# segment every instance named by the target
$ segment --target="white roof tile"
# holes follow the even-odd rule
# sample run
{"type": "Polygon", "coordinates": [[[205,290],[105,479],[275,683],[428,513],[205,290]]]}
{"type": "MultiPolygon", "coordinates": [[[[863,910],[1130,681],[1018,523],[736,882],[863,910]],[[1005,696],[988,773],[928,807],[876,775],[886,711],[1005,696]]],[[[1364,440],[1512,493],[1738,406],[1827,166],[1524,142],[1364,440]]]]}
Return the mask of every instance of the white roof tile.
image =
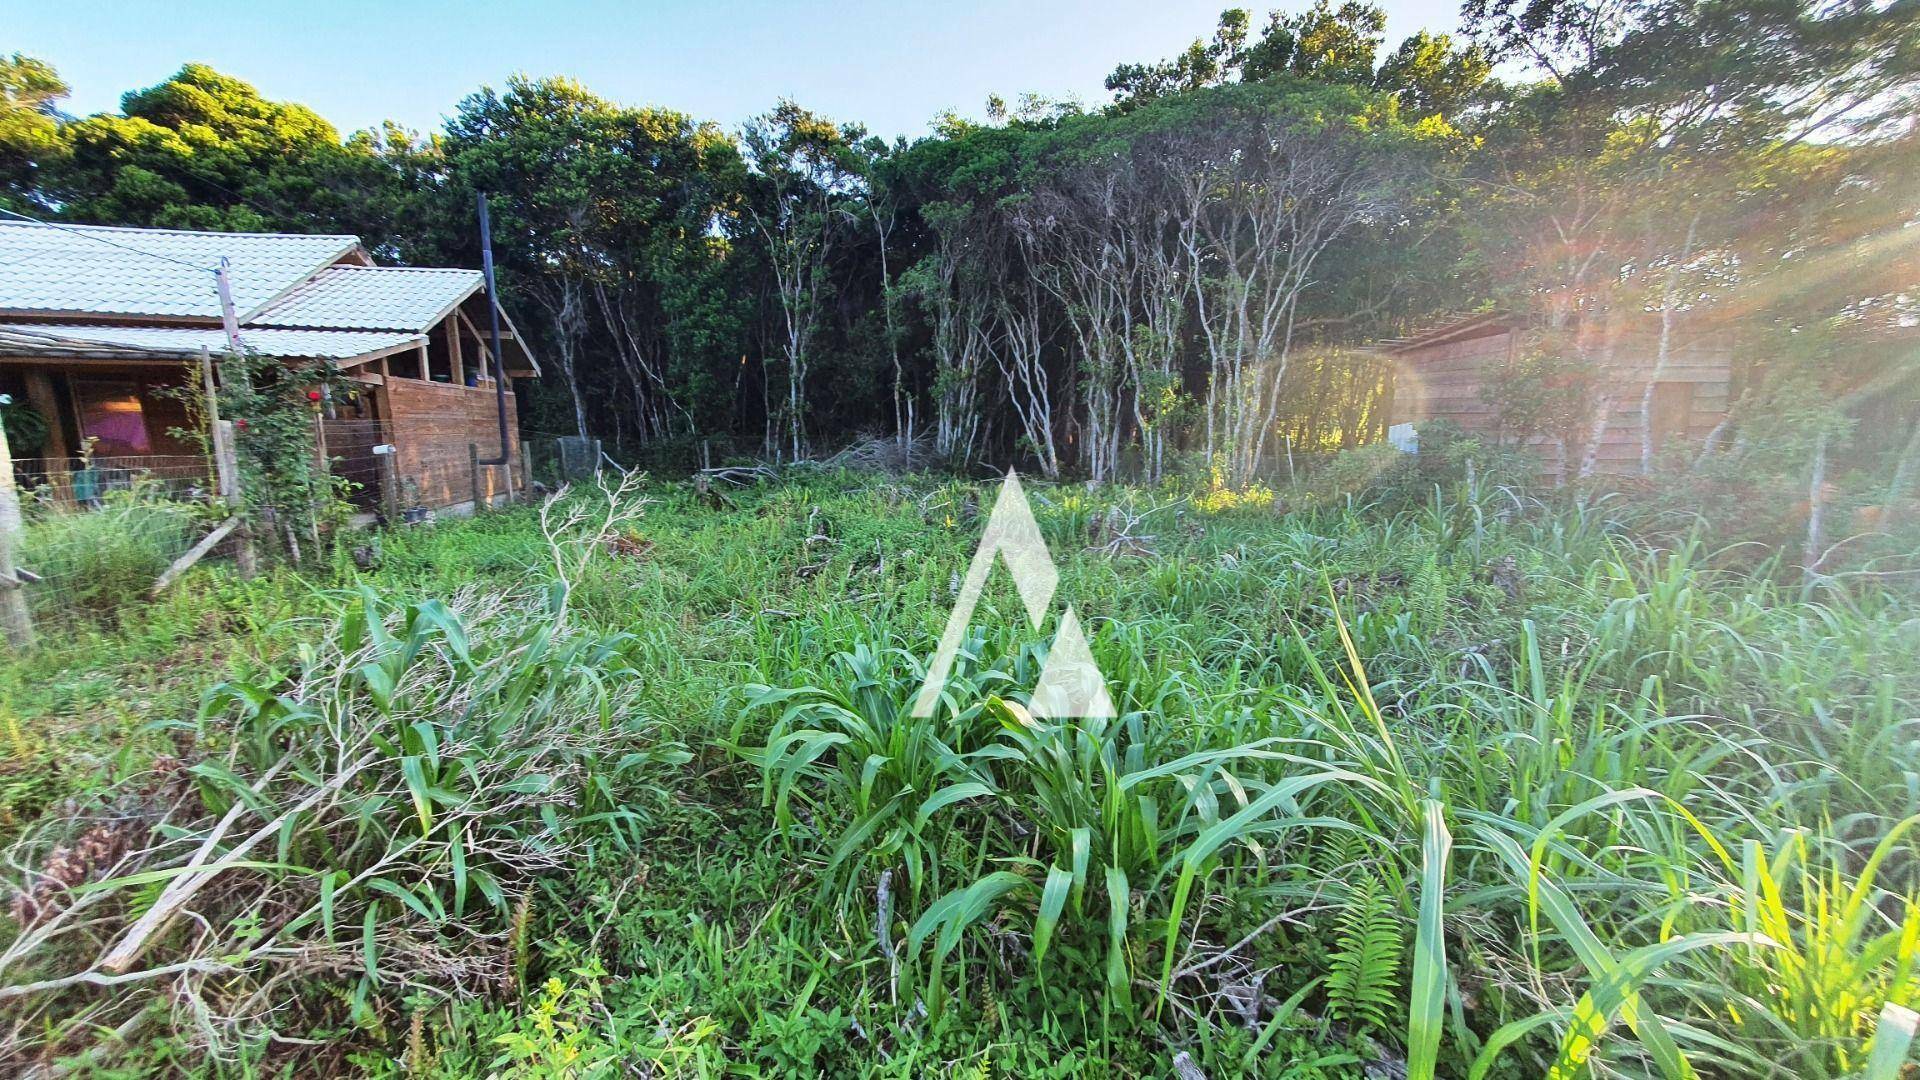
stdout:
{"type": "MultiPolygon", "coordinates": [[[[224,349],[226,339],[216,327],[221,313],[212,269],[226,257],[236,308],[248,344],[268,355],[346,360],[419,340],[429,327],[484,284],[480,271],[445,268],[388,268],[339,263],[359,250],[354,235],[220,233],[0,221],[0,315],[67,316],[76,324],[58,327],[35,323],[0,325],[0,346],[13,355],[43,355],[48,333],[58,331],[96,356],[115,348],[133,356],[193,355],[202,347],[224,349]],[[92,318],[166,317],[199,321],[201,326],[92,327],[76,325],[92,318]]],[[[503,310],[511,369],[538,372],[537,364],[503,310]]]]}
{"type": "MultiPolygon", "coordinates": [[[[228,347],[224,331],[216,328],[149,326],[98,326],[23,324],[0,324],[0,355],[129,356],[157,359],[191,359],[203,349],[218,354],[228,347]]],[[[421,342],[422,335],[415,333],[354,330],[303,330],[251,328],[242,330],[242,340],[248,348],[265,356],[346,361],[421,342]]]]}
{"type": "Polygon", "coordinates": [[[0,222],[0,310],[22,312],[219,318],[220,308],[212,271],[223,255],[230,261],[229,279],[241,319],[357,247],[358,239],[350,235],[224,233],[0,222]]]}
{"type": "Polygon", "coordinates": [[[477,270],[446,268],[407,268],[336,265],[325,269],[246,321],[248,325],[279,327],[328,328],[371,328],[424,332],[447,314],[454,306],[483,286],[483,275],[477,270]]]}

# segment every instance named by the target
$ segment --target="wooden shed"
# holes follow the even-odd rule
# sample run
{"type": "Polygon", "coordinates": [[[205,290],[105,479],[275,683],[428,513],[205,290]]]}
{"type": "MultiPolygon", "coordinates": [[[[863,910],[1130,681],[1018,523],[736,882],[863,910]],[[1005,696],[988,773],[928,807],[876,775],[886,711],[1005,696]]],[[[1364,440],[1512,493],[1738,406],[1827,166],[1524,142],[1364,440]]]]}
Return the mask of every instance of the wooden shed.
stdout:
{"type": "Polygon", "coordinates": [[[1574,426],[1569,437],[1541,434],[1518,438],[1503,428],[1502,414],[1489,387],[1527,348],[1542,348],[1548,337],[1520,318],[1505,312],[1451,315],[1406,338],[1382,342],[1374,346],[1393,360],[1392,402],[1389,411],[1389,440],[1407,449],[1416,446],[1421,425],[1445,419],[1466,432],[1525,443],[1539,452],[1545,471],[1562,478],[1590,472],[1639,473],[1643,466],[1642,410],[1651,416],[1652,445],[1657,449],[1702,443],[1727,416],[1733,391],[1733,344],[1724,327],[1677,320],[1666,329],[1667,343],[1663,362],[1660,325],[1652,317],[1632,326],[1586,327],[1580,346],[1593,367],[1593,389],[1586,402],[1587,418],[1574,426]]]}
{"type": "Polygon", "coordinates": [[[0,222],[0,390],[32,414],[38,445],[15,447],[16,471],[70,497],[78,476],[91,488],[116,476],[190,477],[205,467],[196,445],[175,435],[187,422],[185,407],[169,389],[194,376],[193,360],[231,348],[216,267],[223,268],[240,347],[263,356],[331,363],[346,377],[350,391],[325,399],[316,421],[317,446],[367,510],[416,506],[456,510],[505,499],[522,485],[511,379],[538,377],[537,364],[504,311],[494,310],[480,270],[377,266],[354,235],[248,234],[0,222]],[[499,407],[487,326],[496,313],[501,321],[501,355],[508,425],[507,465],[475,466],[500,454],[499,407]]]}

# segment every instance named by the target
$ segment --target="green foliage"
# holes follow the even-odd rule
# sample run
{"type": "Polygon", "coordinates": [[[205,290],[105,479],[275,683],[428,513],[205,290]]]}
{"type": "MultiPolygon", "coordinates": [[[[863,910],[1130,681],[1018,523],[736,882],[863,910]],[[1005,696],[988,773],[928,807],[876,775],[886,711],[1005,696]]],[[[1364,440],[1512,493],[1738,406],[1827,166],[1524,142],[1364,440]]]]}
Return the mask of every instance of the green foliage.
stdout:
{"type": "Polygon", "coordinates": [[[1486,372],[1479,389],[1480,398],[1495,414],[1494,439],[1523,443],[1536,435],[1558,441],[1576,461],[1586,441],[1598,376],[1595,362],[1566,340],[1566,335],[1536,331],[1517,343],[1508,359],[1486,372]]]}
{"type": "Polygon", "coordinates": [[[1348,1022],[1358,1032],[1364,1034],[1390,1027],[1399,999],[1399,974],[1404,945],[1399,915],[1393,901],[1375,876],[1363,873],[1352,882],[1337,923],[1337,934],[1329,957],[1326,985],[1328,1017],[1348,1022]]]}
{"type": "Polygon", "coordinates": [[[15,457],[27,457],[36,456],[46,442],[49,430],[47,419],[29,405],[17,401],[0,407],[0,423],[4,423],[8,449],[15,457]]]}
{"type": "Polygon", "coordinates": [[[32,591],[44,603],[98,615],[110,613],[146,596],[158,577],[196,539],[202,517],[196,507],[166,497],[165,493],[139,486],[104,493],[98,508],[79,509],[51,508],[35,514],[23,531],[18,559],[45,580],[32,591]]]}
{"type": "MultiPolygon", "coordinates": [[[[206,691],[197,723],[169,724],[196,760],[170,764],[151,782],[184,794],[150,828],[171,841],[91,866],[60,888],[29,880],[15,916],[51,930],[81,919],[96,950],[116,938],[133,916],[93,918],[95,910],[171,911],[195,894],[246,899],[199,908],[211,940],[179,945],[192,955],[219,956],[227,977],[203,990],[245,1014],[245,997],[281,979],[288,956],[332,954],[351,975],[348,1017],[372,1027],[379,993],[434,985],[437,978],[500,980],[523,962],[497,944],[511,924],[523,944],[526,902],[513,899],[595,837],[618,848],[636,841],[651,801],[640,778],[651,770],[683,764],[689,756],[629,707],[637,682],[630,636],[571,632],[550,612],[526,599],[392,604],[364,588],[339,599],[335,621],[321,640],[304,644],[292,670],[224,682],[206,691]],[[445,949],[466,957],[465,968],[437,976],[433,958],[445,949]],[[270,924],[257,920],[261,907],[280,913],[270,924]]],[[[92,837],[133,827],[113,819],[112,798],[89,798],[74,818],[53,818],[21,840],[21,848],[60,863],[65,843],[92,823],[92,837]]],[[[13,942],[8,963],[57,968],[70,957],[33,934],[13,942]]],[[[88,1003],[52,1001],[51,1019],[81,1023],[88,1003]]],[[[138,941],[157,929],[132,922],[126,940],[138,941]]],[[[244,1027],[235,1033],[247,1047],[255,1034],[244,1027]]]]}
{"type": "MultiPolygon", "coordinates": [[[[317,564],[327,560],[328,546],[344,524],[349,513],[344,482],[330,475],[319,458],[316,425],[321,409],[314,396],[329,394],[344,386],[337,369],[326,362],[295,364],[251,352],[228,353],[219,358],[218,415],[233,421],[234,448],[246,516],[255,532],[276,541],[293,561],[317,564]]],[[[195,422],[173,434],[195,442],[211,454],[203,376],[197,364],[189,364],[181,384],[160,391],[182,400],[195,422]]]]}
{"type": "MultiPolygon", "coordinates": [[[[465,593],[446,608],[340,596],[347,619],[328,633],[299,618],[313,587],[284,569],[247,583],[200,572],[175,600],[122,615],[127,641],[58,638],[0,687],[22,719],[14,753],[72,762],[21,793],[28,811],[88,783],[87,746],[126,739],[129,757],[186,751],[209,816],[238,804],[211,765],[254,779],[275,761],[322,779],[321,732],[365,730],[387,744],[339,820],[323,815],[242,860],[366,868],[410,897],[367,883],[336,889],[333,938],[319,916],[287,933],[345,954],[331,996],[290,978],[286,1013],[332,1029],[376,1074],[405,1058],[443,1077],[615,1058],[673,1070],[918,1074],[954,1064],[1033,1075],[1165,1074],[1176,1051],[1217,1074],[1346,1076],[1396,1055],[1439,1076],[1532,1076],[1570,1067],[1843,1077],[1884,1046],[1882,1012],[1911,1000],[1911,817],[1912,597],[1887,580],[1864,578],[1812,602],[1734,549],[1649,550],[1667,512],[1617,498],[1544,503],[1467,478],[1456,466],[1414,500],[1280,491],[1289,513],[1217,514],[1160,531],[1153,556],[1118,560],[1082,549],[1092,522],[1123,494],[1032,484],[1037,513],[1123,716],[1108,722],[1036,722],[1021,705],[1044,657],[1014,593],[996,574],[945,700],[928,719],[906,710],[978,526],[962,484],[838,475],[739,490],[719,509],[678,483],[652,486],[645,558],[588,547],[563,634],[539,662],[543,604],[519,593],[552,562],[533,512],[520,510],[387,535],[375,591],[465,593]],[[230,685],[185,743],[63,719],[127,709],[124,685],[159,685],[158,719],[180,713],[180,687],[230,685]],[[484,958],[489,994],[408,1004],[423,941],[484,958]],[[541,843],[538,867],[516,875],[470,839],[541,843]],[[458,822],[469,886],[460,919],[450,837],[458,822]],[[567,783],[565,796],[513,792],[512,775],[567,783]],[[1231,1002],[1258,972],[1268,972],[1251,1021],[1231,1002]],[[372,970],[364,957],[366,913],[378,904],[372,970]],[[165,680],[138,664],[178,656],[165,680]]],[[[318,875],[233,866],[236,896],[285,898],[296,915],[318,903],[318,875]]],[[[214,925],[265,950],[277,930],[238,911],[214,925]]],[[[147,1052],[193,1055],[196,1036],[153,1029],[147,1052]]],[[[34,867],[55,838],[42,823],[22,858],[34,867]]],[[[305,778],[263,789],[282,807],[305,778]]]]}
{"type": "Polygon", "coordinates": [[[40,209],[40,170],[60,155],[61,145],[57,106],[70,89],[51,66],[42,60],[16,53],[0,57],[0,208],[25,213],[40,209]]]}
{"type": "Polygon", "coordinates": [[[81,221],[229,231],[353,232],[379,247],[385,237],[394,178],[365,143],[343,143],[333,126],[305,106],[264,100],[252,85],[201,64],[188,64],[166,82],[124,94],[121,114],[101,114],[62,125],[60,155],[43,172],[46,195],[64,216],[81,221]]]}

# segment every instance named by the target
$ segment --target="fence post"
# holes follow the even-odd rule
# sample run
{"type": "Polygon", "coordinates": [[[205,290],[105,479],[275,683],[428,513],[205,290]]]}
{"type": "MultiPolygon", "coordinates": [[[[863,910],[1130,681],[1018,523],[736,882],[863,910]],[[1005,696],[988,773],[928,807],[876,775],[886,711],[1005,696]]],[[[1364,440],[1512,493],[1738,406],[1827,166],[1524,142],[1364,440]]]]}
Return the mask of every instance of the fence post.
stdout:
{"type": "Polygon", "coordinates": [[[10,647],[22,652],[33,645],[34,632],[21,577],[14,561],[23,526],[10,451],[4,431],[4,424],[0,424],[0,626],[10,647]]]}
{"type": "Polygon", "coordinates": [[[243,578],[252,578],[258,567],[251,526],[245,519],[240,475],[237,460],[234,426],[232,421],[216,419],[212,423],[212,437],[218,494],[227,507],[236,515],[243,515],[243,519],[235,534],[237,541],[235,556],[237,569],[243,578]]]}
{"type": "Polygon", "coordinates": [[[381,464],[382,474],[383,503],[388,526],[394,526],[401,523],[401,494],[396,460],[397,450],[390,442],[388,453],[378,455],[381,464]]]}
{"type": "Polygon", "coordinates": [[[209,349],[201,348],[200,353],[204,399],[214,460],[217,495],[234,515],[242,517],[234,535],[236,539],[235,560],[237,568],[243,579],[253,577],[257,570],[257,557],[253,543],[251,527],[244,515],[240,475],[237,463],[234,423],[220,418],[214,362],[209,349]]]}
{"type": "Polygon", "coordinates": [[[470,475],[473,511],[477,515],[481,508],[481,493],[480,470],[478,448],[476,443],[469,443],[470,465],[470,475]]]}
{"type": "Polygon", "coordinates": [[[521,471],[521,495],[522,501],[531,501],[532,496],[531,487],[533,481],[532,462],[532,453],[530,444],[523,439],[519,444],[521,471]]]}

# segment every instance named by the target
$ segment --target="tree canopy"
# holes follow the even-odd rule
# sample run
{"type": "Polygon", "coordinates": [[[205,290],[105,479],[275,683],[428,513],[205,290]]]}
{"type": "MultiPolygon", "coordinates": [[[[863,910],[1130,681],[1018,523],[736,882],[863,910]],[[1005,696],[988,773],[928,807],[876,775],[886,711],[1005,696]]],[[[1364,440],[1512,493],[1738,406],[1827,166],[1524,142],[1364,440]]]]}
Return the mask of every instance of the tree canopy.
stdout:
{"type": "MultiPolygon", "coordinates": [[[[515,78],[467,96],[441,132],[423,136],[391,126],[344,136],[317,114],[198,64],[123,98],[119,112],[72,119],[57,111],[66,89],[52,67],[24,55],[0,60],[0,206],[45,218],[195,228],[357,232],[386,261],[476,263],[475,194],[489,193],[505,293],[552,369],[524,405],[537,430],[601,434],[623,454],[689,452],[697,442],[775,457],[804,456],[863,431],[928,442],[952,460],[1019,461],[1051,474],[1154,476],[1184,460],[1220,465],[1239,482],[1270,468],[1277,449],[1344,447],[1382,437],[1388,370],[1364,345],[1446,312],[1499,305],[1550,333],[1618,318],[1729,317],[1754,341],[1751,426],[1771,389],[1814,379],[1838,402],[1902,364],[1885,343],[1913,326],[1913,204],[1915,17],[1913,6],[1776,0],[1466,0],[1462,36],[1417,32],[1388,48],[1384,10],[1363,0],[1317,0],[1302,9],[1225,12],[1210,34],[1166,58],[1115,66],[1104,108],[1027,96],[990,102],[985,123],[942,117],[927,137],[890,143],[786,100],[732,132],[671,109],[617,104],[566,78],[515,78]]],[[[1549,366],[1562,387],[1593,356],[1569,333],[1549,366]]]]}

